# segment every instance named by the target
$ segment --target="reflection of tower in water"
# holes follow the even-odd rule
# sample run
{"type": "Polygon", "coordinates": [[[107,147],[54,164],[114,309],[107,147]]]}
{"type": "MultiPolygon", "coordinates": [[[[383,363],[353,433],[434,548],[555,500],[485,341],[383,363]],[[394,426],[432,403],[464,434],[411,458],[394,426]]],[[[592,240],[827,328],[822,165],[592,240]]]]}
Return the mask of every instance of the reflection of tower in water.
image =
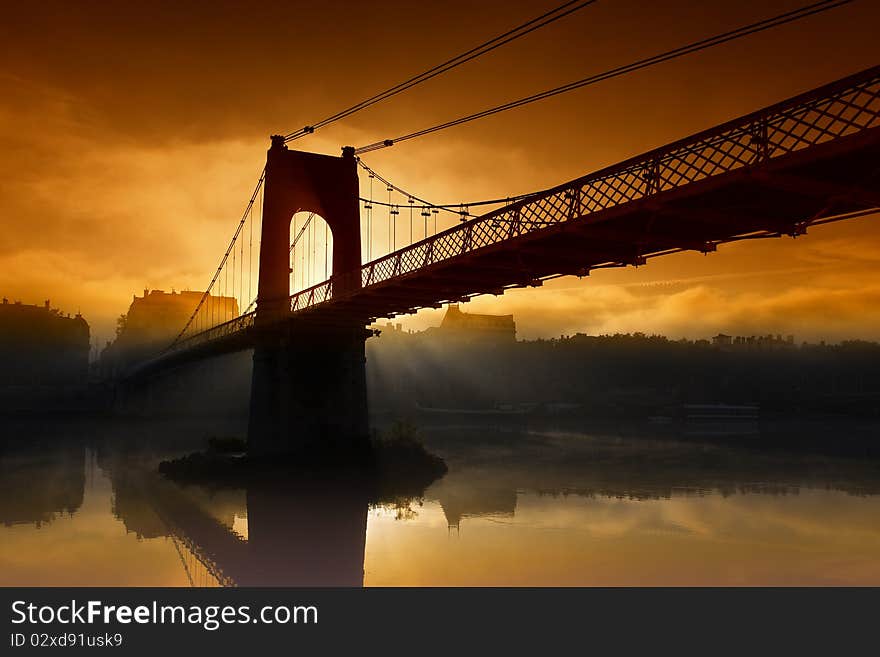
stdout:
{"type": "Polygon", "coordinates": [[[236,584],[253,586],[363,586],[364,558],[367,521],[368,495],[365,485],[335,480],[311,480],[250,487],[248,491],[248,556],[245,572],[239,573],[236,584]]]}

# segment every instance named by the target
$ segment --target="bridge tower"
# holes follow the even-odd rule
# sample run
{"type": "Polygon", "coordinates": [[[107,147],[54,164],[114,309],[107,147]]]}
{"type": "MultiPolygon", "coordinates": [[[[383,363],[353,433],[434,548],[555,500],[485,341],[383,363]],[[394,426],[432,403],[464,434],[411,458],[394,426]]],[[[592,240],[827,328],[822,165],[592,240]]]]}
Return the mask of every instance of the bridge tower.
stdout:
{"type": "Polygon", "coordinates": [[[287,149],[281,136],[273,136],[266,163],[255,329],[258,336],[254,354],[248,439],[249,452],[257,458],[288,454],[309,459],[354,460],[369,452],[365,362],[365,318],[346,315],[310,317],[308,312],[290,317],[290,231],[292,216],[298,212],[313,212],[325,220],[333,234],[332,283],[333,297],[360,289],[361,253],[357,166],[353,148],[344,148],[341,158],[287,149]]]}

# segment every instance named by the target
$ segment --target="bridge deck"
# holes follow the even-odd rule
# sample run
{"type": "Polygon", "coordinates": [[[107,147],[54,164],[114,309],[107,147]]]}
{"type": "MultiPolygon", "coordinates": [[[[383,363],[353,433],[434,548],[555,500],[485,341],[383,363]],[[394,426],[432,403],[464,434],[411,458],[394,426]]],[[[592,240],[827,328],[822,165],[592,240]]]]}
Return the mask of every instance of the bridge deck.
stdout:
{"type": "Polygon", "coordinates": [[[799,235],[812,223],[836,215],[880,208],[880,196],[876,176],[880,162],[880,129],[875,129],[793,155],[719,175],[593,213],[582,215],[393,277],[368,286],[356,294],[316,304],[314,308],[375,318],[408,312],[440,302],[451,302],[486,293],[500,294],[504,289],[540,284],[541,279],[561,275],[586,275],[595,268],[644,264],[645,258],[681,250],[712,251],[721,243],[760,236],[799,235]]]}

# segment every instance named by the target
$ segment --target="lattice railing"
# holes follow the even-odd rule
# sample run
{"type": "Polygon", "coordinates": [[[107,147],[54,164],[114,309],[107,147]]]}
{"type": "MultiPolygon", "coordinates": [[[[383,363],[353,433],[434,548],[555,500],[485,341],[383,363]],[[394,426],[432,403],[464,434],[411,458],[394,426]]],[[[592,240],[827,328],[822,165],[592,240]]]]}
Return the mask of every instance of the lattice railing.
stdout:
{"type": "Polygon", "coordinates": [[[791,153],[880,126],[880,66],[629,160],[545,192],[537,194],[453,228],[367,264],[362,268],[362,284],[366,287],[414,272],[424,267],[562,222],[581,217],[791,153]]]}
{"type": "Polygon", "coordinates": [[[185,351],[199,345],[206,343],[238,333],[243,330],[253,327],[256,315],[256,311],[255,310],[230,320],[194,334],[184,339],[175,342],[164,352],[160,355],[164,356],[185,351]]]}
{"type": "Polygon", "coordinates": [[[296,293],[290,297],[290,309],[292,313],[327,301],[332,297],[333,283],[331,279],[296,293]]]}

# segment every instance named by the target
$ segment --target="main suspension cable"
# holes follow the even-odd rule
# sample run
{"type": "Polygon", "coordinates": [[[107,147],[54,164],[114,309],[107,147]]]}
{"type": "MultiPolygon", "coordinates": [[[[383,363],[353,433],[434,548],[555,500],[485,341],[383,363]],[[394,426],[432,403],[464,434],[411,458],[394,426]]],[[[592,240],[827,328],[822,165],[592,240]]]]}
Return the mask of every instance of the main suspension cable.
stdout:
{"type": "Polygon", "coordinates": [[[174,339],[169,348],[178,342],[190,327],[204,305],[206,300],[210,298],[212,289],[219,278],[224,269],[228,259],[247,220],[256,199],[265,181],[266,169],[264,165],[252,194],[246,206],[232,238],[207,288],[184,326],[174,339]]]}
{"type": "Polygon", "coordinates": [[[854,0],[824,0],[710,37],[646,58],[554,88],[430,127],[394,138],[375,142],[356,149],[355,154],[362,154],[389,147],[397,143],[419,137],[542,100],[658,64],[773,28],[851,3],[854,0]]]}
{"type": "Polygon", "coordinates": [[[598,0],[570,0],[555,8],[446,61],[339,112],[317,122],[285,135],[285,143],[313,133],[318,129],[396,95],[410,88],[433,78],[545,26],[588,6],[594,3],[598,0]]]}

